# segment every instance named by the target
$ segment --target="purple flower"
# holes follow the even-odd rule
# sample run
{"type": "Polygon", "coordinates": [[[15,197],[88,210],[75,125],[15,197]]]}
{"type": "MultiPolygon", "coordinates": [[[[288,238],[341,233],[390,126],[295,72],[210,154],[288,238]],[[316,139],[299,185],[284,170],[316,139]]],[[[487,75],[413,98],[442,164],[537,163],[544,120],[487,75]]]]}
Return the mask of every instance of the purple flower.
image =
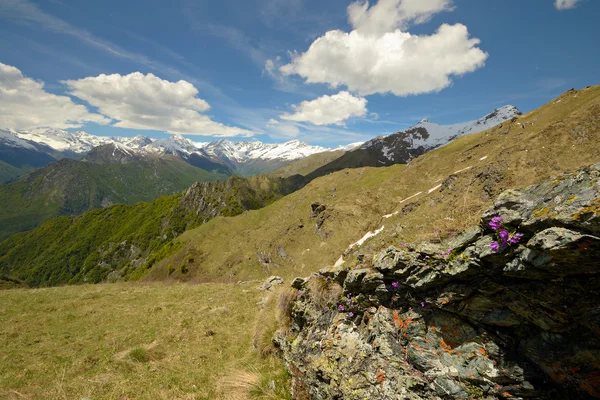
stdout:
{"type": "Polygon", "coordinates": [[[340,304],[338,307],[339,310],[343,312],[345,310],[344,306],[340,304]]]}
{"type": "Polygon", "coordinates": [[[509,232],[505,229],[502,229],[498,234],[502,242],[502,246],[506,246],[508,241],[509,236],[509,232]]]}
{"type": "Polygon", "coordinates": [[[304,292],[302,290],[298,290],[297,295],[298,293],[298,297],[299,296],[303,295],[304,292]]]}
{"type": "Polygon", "coordinates": [[[509,239],[510,243],[515,244],[517,244],[523,236],[524,235],[520,233],[516,233],[509,239]]]}
{"type": "Polygon", "coordinates": [[[349,317],[353,317],[354,315],[354,313],[353,312],[349,312],[348,315],[349,317]]]}
{"type": "Polygon", "coordinates": [[[497,230],[502,227],[503,218],[499,216],[494,216],[489,223],[489,225],[492,229],[497,230]]]}
{"type": "Polygon", "coordinates": [[[426,305],[424,304],[426,303],[422,302],[420,303],[421,307],[424,307],[426,305]]]}
{"type": "Polygon", "coordinates": [[[329,276],[327,276],[326,279],[326,281],[329,281],[329,276]]]}
{"type": "Polygon", "coordinates": [[[494,241],[490,243],[490,247],[493,252],[499,252],[500,248],[500,246],[498,242],[494,241]]]}
{"type": "Polygon", "coordinates": [[[456,234],[456,233],[452,231],[453,232],[449,232],[449,236],[455,236],[456,234]]]}
{"type": "Polygon", "coordinates": [[[392,287],[397,288],[399,287],[399,283],[397,282],[392,282],[392,287]]]}

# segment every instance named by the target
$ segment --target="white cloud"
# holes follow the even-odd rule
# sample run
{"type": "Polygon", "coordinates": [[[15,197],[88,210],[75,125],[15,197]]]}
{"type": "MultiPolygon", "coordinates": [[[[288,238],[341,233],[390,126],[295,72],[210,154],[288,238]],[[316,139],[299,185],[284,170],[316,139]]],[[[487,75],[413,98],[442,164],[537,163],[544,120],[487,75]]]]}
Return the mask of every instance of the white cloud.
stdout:
{"type": "Polygon", "coordinates": [[[349,5],[348,10],[348,18],[350,23],[356,30],[362,34],[370,34],[381,35],[399,28],[404,29],[408,27],[411,22],[417,24],[426,22],[434,15],[442,11],[448,11],[452,10],[452,0],[380,0],[377,4],[369,8],[369,1],[358,1],[349,5]]]}
{"type": "Polygon", "coordinates": [[[297,105],[291,107],[295,110],[294,114],[284,114],[280,116],[281,119],[299,122],[309,122],[316,125],[328,125],[333,124],[338,125],[342,125],[344,121],[352,117],[358,117],[365,116],[367,112],[366,104],[367,100],[361,97],[355,97],[346,91],[342,91],[334,95],[324,95],[316,99],[309,101],[304,101],[297,105]]]}
{"type": "Polygon", "coordinates": [[[123,128],[157,130],[180,134],[225,136],[252,135],[250,131],[236,127],[227,126],[213,121],[207,116],[199,113],[211,108],[206,101],[197,97],[198,91],[192,84],[183,80],[176,82],[170,82],[162,79],[150,73],[146,75],[138,72],[123,76],[119,74],[106,75],[102,74],[96,77],[89,77],[78,80],[72,80],[62,81],[70,88],[70,94],[79,98],[98,108],[99,112],[113,119],[118,121],[114,126],[123,128]]]}
{"type": "Polygon", "coordinates": [[[581,0],[555,0],[555,7],[559,10],[563,10],[575,8],[581,0]]]}
{"type": "Polygon", "coordinates": [[[469,37],[467,27],[461,24],[450,25],[444,24],[432,35],[413,35],[403,30],[411,24],[424,23],[436,13],[452,9],[451,0],[381,0],[370,8],[368,2],[354,2],[348,8],[348,18],[354,29],[348,33],[338,30],[329,31],[314,41],[305,53],[292,55],[291,63],[281,66],[280,70],[283,75],[300,75],[309,83],[327,83],[333,88],[343,86],[362,95],[378,93],[391,93],[401,96],[439,91],[451,84],[451,77],[475,71],[484,65],[488,54],[477,47],[480,41],[469,37]]]}
{"type": "Polygon", "coordinates": [[[107,125],[111,120],[101,115],[90,113],[85,106],[76,104],[67,96],[60,96],[44,91],[44,83],[23,76],[20,70],[14,67],[0,63],[0,127],[9,127],[15,129],[32,129],[37,127],[72,128],[79,127],[86,122],[94,122],[107,125]]]}

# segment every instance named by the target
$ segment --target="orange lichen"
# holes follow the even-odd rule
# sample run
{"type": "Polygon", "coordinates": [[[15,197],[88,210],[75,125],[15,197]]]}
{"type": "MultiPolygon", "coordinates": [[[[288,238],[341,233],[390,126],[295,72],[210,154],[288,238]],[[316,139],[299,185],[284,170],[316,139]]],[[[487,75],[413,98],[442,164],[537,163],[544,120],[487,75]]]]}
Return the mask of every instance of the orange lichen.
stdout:
{"type": "Polygon", "coordinates": [[[379,383],[383,383],[385,380],[385,374],[383,370],[378,369],[376,373],[376,381],[379,383]]]}

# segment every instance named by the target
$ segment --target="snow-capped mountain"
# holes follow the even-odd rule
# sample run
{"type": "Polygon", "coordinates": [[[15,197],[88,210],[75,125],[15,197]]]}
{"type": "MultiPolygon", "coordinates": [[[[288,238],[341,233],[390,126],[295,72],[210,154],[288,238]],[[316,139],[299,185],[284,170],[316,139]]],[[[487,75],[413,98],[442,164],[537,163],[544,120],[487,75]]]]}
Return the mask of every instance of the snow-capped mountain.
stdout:
{"type": "Polygon", "coordinates": [[[11,147],[28,149],[32,150],[36,150],[36,148],[33,144],[26,140],[21,139],[14,131],[8,130],[0,129],[0,144],[11,147]]]}
{"type": "Polygon", "coordinates": [[[379,154],[378,162],[383,165],[387,165],[406,162],[428,150],[442,146],[461,136],[479,132],[522,114],[517,108],[507,104],[476,120],[450,125],[441,125],[424,119],[415,125],[405,130],[383,137],[378,137],[366,142],[361,146],[360,150],[376,150],[379,154]]]}
{"type": "Polygon", "coordinates": [[[205,154],[209,156],[220,160],[243,175],[248,175],[271,172],[291,162],[308,156],[314,154],[332,150],[332,149],[316,146],[312,146],[306,143],[295,140],[280,144],[267,144],[260,142],[234,142],[226,140],[221,140],[217,141],[204,143],[196,143],[196,146],[205,154]]]}
{"type": "Polygon", "coordinates": [[[84,159],[88,161],[97,160],[108,163],[114,150],[115,162],[121,163],[142,156],[159,156],[172,155],[185,160],[190,164],[203,168],[207,167],[221,169],[225,166],[236,171],[242,175],[270,172],[293,161],[316,153],[333,150],[324,147],[314,146],[295,140],[280,144],[266,144],[259,142],[234,142],[223,140],[196,144],[180,135],[173,135],[165,139],[154,139],[141,135],[133,137],[104,137],[92,135],[82,131],[70,132],[59,129],[38,129],[29,131],[0,130],[0,144],[4,143],[13,147],[42,152],[56,158],[75,157],[82,157],[91,152],[96,148],[102,147],[101,157],[94,153],[84,159]]]}
{"type": "Polygon", "coordinates": [[[101,145],[113,143],[114,142],[111,138],[92,135],[82,131],[72,133],[61,129],[42,128],[29,131],[13,131],[19,138],[45,146],[66,155],[82,155],[88,152],[93,148],[101,145]]]}
{"type": "Polygon", "coordinates": [[[402,163],[406,163],[418,156],[428,151],[444,145],[463,135],[480,132],[521,114],[515,106],[506,105],[497,109],[486,115],[476,120],[450,125],[441,125],[424,119],[409,128],[390,135],[377,137],[362,144],[359,148],[347,152],[337,159],[315,170],[312,174],[318,176],[348,168],[387,166],[402,163]]]}
{"type": "Polygon", "coordinates": [[[329,148],[308,145],[307,143],[294,140],[281,144],[265,144],[261,142],[234,142],[226,140],[219,140],[219,141],[200,143],[196,143],[196,146],[212,156],[223,158],[240,163],[258,159],[269,160],[281,159],[290,161],[303,158],[309,155],[330,150],[329,148]]]}

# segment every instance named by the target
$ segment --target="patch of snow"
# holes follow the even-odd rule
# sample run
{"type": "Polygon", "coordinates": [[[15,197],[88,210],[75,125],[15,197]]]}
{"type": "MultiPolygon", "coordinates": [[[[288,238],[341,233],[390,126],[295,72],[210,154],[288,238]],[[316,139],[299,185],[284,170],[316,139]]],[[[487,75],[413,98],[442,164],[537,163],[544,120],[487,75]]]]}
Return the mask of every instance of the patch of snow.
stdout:
{"type": "Polygon", "coordinates": [[[438,189],[443,185],[440,185],[442,184],[438,185],[428,190],[428,194],[429,194],[438,189]]]}
{"type": "Polygon", "coordinates": [[[423,193],[421,192],[419,192],[407,198],[400,201],[399,204],[401,204],[423,193]]]}
{"type": "Polygon", "coordinates": [[[478,160],[482,161],[488,158],[488,155],[482,157],[478,160]]]}
{"type": "Polygon", "coordinates": [[[462,169],[454,172],[453,174],[457,174],[463,172],[472,168],[472,166],[468,166],[468,167],[462,169]]]}
{"type": "Polygon", "coordinates": [[[356,246],[360,246],[367,240],[372,237],[376,236],[383,231],[384,227],[383,225],[382,227],[377,230],[373,232],[370,231],[366,233],[363,237],[356,242],[350,245],[347,250],[349,250],[356,246]]]}
{"type": "Polygon", "coordinates": [[[386,219],[396,215],[400,212],[397,211],[395,212],[394,212],[390,214],[383,215],[383,218],[387,218],[386,219]]]}
{"type": "Polygon", "coordinates": [[[339,258],[334,265],[334,268],[337,268],[344,264],[344,261],[343,256],[340,256],[339,258]]]}

